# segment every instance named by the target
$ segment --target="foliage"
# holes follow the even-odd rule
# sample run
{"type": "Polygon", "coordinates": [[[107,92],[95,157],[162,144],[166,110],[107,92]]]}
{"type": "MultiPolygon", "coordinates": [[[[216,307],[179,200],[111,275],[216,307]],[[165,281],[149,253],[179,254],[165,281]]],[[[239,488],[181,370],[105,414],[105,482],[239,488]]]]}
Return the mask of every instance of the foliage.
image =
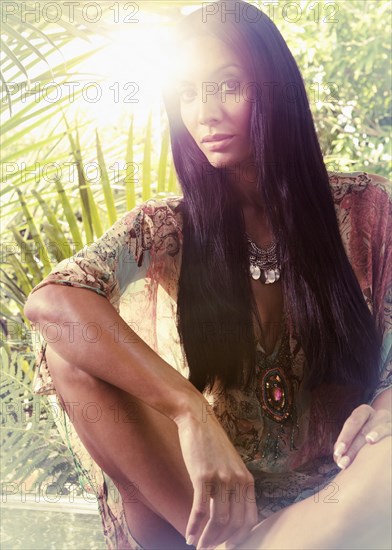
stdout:
{"type": "Polygon", "coordinates": [[[54,416],[59,412],[51,408],[48,403],[32,393],[30,385],[32,379],[35,358],[31,355],[14,351],[9,358],[4,349],[0,349],[3,364],[0,391],[3,413],[1,426],[2,470],[3,486],[7,494],[23,494],[28,491],[36,491],[36,495],[42,494],[43,488],[50,492],[50,487],[55,488],[57,493],[80,492],[78,485],[78,478],[75,473],[71,455],[66,446],[58,436],[54,416]]]}
{"type": "MultiPolygon", "coordinates": [[[[339,171],[366,171],[388,177],[391,158],[391,66],[388,61],[391,55],[390,30],[391,12],[391,3],[382,1],[342,0],[333,2],[301,2],[301,10],[288,11],[285,18],[278,18],[275,22],[285,38],[297,61],[304,78],[311,107],[323,152],[329,169],[339,171]]],[[[283,14],[277,10],[278,17],[283,14]]]]}

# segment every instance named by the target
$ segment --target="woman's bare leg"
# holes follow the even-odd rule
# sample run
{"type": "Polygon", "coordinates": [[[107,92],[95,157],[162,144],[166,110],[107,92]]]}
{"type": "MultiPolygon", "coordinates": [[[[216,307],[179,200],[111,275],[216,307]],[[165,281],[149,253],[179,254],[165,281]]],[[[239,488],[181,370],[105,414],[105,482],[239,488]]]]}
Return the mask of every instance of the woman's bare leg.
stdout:
{"type": "Polygon", "coordinates": [[[317,493],[274,514],[262,522],[252,530],[252,535],[235,548],[246,550],[315,550],[382,550],[391,548],[392,486],[392,437],[387,437],[376,444],[363,447],[349,468],[340,472],[329,485],[317,493]]]}
{"type": "Polygon", "coordinates": [[[184,536],[193,501],[193,488],[182,457],[176,425],[169,419],[122,390],[92,376],[63,360],[48,345],[46,356],[55,387],[81,440],[95,461],[114,481],[122,497],[125,514],[130,531],[140,544],[149,549],[167,549],[191,548],[185,544],[184,536]],[[87,416],[95,417],[97,410],[103,413],[97,422],[90,422],[87,416]]]}

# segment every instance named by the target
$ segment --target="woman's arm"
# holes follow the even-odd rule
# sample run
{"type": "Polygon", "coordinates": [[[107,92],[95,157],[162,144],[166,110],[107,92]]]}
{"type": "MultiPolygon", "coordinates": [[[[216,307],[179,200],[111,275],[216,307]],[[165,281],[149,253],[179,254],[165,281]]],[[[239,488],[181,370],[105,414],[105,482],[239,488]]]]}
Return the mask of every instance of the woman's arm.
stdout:
{"type": "Polygon", "coordinates": [[[216,544],[232,538],[232,542],[241,542],[258,521],[253,477],[246,467],[202,394],[184,377],[155,353],[125,322],[106,298],[86,289],[54,284],[49,284],[38,289],[28,297],[24,313],[40,331],[44,331],[46,340],[57,354],[87,373],[92,375],[126,391],[174,421],[177,425],[182,454],[194,488],[194,499],[186,534],[189,544],[203,543],[203,547],[212,541],[216,544]],[[95,328],[90,341],[84,337],[89,324],[95,328]],[[240,498],[230,499],[225,496],[233,491],[240,498]]]}
{"type": "Polygon", "coordinates": [[[86,289],[50,284],[39,289],[28,297],[25,307],[25,314],[40,332],[44,332],[47,342],[57,354],[86,372],[130,393],[173,420],[180,416],[192,414],[201,418],[203,408],[209,404],[202,394],[185,378],[167,363],[130,328],[107,299],[86,289]]]}

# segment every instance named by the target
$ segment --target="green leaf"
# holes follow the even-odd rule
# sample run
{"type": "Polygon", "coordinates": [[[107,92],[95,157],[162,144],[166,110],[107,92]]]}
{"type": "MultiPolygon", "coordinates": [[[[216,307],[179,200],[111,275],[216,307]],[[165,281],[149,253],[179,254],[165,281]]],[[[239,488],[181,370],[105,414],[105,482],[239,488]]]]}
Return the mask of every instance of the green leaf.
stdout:
{"type": "Polygon", "coordinates": [[[34,241],[38,249],[39,259],[43,265],[43,273],[45,277],[50,272],[52,268],[51,264],[46,247],[39,232],[38,231],[33,218],[27,205],[25,201],[24,196],[20,189],[16,188],[20,200],[21,206],[23,212],[30,231],[31,237],[34,241]]]}
{"type": "Polygon", "coordinates": [[[135,168],[133,152],[134,140],[134,118],[132,115],[128,134],[126,154],[126,169],[125,176],[126,198],[126,205],[127,211],[133,209],[136,204],[135,183],[134,177],[135,172],[135,168]]]}
{"type": "Polygon", "coordinates": [[[101,145],[99,138],[98,132],[96,130],[96,138],[97,154],[99,169],[100,167],[101,182],[104,194],[107,212],[108,212],[109,223],[111,227],[115,223],[117,216],[113,194],[108,175],[105,163],[101,145]]]}
{"type": "Polygon", "coordinates": [[[163,193],[166,188],[166,175],[168,154],[170,137],[169,132],[169,128],[167,127],[163,135],[159,162],[158,173],[158,178],[157,193],[163,193]]]}
{"type": "MultiPolygon", "coordinates": [[[[33,252],[30,245],[21,237],[18,230],[14,227],[12,227],[11,230],[17,245],[19,245],[20,251],[22,255],[22,261],[27,267],[29,272],[33,279],[33,284],[36,285],[42,280],[43,276],[41,269],[36,262],[33,257],[33,252]]],[[[12,262],[11,258],[9,261],[12,262]]]]}
{"type": "Polygon", "coordinates": [[[151,193],[150,187],[151,183],[151,165],[152,143],[152,116],[150,112],[146,129],[145,141],[144,148],[142,180],[142,200],[145,201],[150,197],[151,193]]]}
{"type": "Polygon", "coordinates": [[[179,194],[174,164],[175,163],[171,162],[170,167],[168,182],[168,192],[170,193],[179,194]]]}
{"type": "Polygon", "coordinates": [[[11,255],[6,259],[12,266],[15,272],[16,280],[17,278],[17,283],[20,288],[22,292],[21,300],[28,295],[33,288],[31,282],[27,276],[22,264],[16,255],[11,255]]]}
{"type": "Polygon", "coordinates": [[[83,242],[78,226],[77,220],[69,201],[65,190],[60,180],[56,176],[55,181],[56,190],[59,196],[66,219],[67,220],[72,237],[74,247],[78,250],[83,247],[83,242]]]}

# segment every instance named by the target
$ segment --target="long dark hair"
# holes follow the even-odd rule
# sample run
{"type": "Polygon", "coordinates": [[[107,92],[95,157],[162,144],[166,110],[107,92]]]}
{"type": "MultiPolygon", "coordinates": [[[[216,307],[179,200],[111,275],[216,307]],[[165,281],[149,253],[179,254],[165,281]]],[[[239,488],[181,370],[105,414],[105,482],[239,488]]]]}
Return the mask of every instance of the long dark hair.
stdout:
{"type": "MultiPolygon", "coordinates": [[[[303,80],[295,60],[279,31],[271,20],[253,5],[239,0],[232,2],[216,2],[215,15],[198,10],[180,21],[177,31],[178,41],[210,33],[241,54],[251,72],[257,93],[252,105],[250,138],[257,172],[257,190],[266,208],[266,213],[279,245],[278,253],[282,269],[282,290],[293,334],[306,356],[309,388],[315,388],[322,382],[357,385],[366,400],[377,385],[381,338],[344,249],[340,234],[327,172],[318,140],[303,80]],[[237,14],[222,16],[222,4],[237,5],[237,14]],[[263,95],[263,83],[275,83],[275,92],[271,100],[271,88],[263,95]],[[295,91],[295,100],[290,101],[288,87],[295,91]]],[[[251,314],[257,311],[251,288],[244,217],[224,169],[212,167],[181,121],[179,98],[167,87],[164,92],[164,101],[169,121],[173,159],[182,190],[183,244],[177,310],[177,327],[190,370],[189,380],[201,391],[211,388],[217,378],[224,389],[250,384],[255,368],[255,339],[251,314]]]]}

